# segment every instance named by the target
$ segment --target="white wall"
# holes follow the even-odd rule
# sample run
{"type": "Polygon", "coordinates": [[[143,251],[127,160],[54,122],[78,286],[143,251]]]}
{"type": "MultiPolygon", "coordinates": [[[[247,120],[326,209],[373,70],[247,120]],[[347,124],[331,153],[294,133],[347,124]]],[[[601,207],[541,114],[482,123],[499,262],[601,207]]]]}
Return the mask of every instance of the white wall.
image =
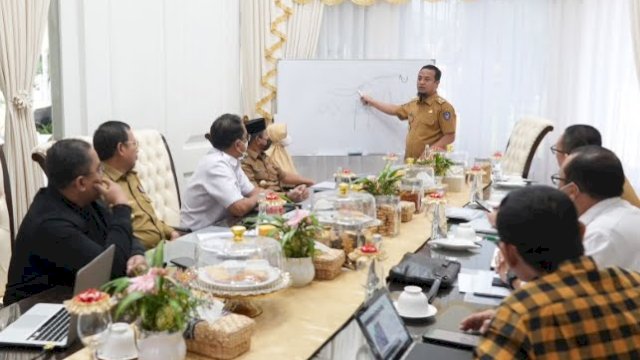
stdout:
{"type": "Polygon", "coordinates": [[[184,175],[191,173],[198,159],[211,147],[204,140],[203,135],[216,117],[225,112],[238,113],[240,109],[239,22],[239,2],[224,0],[135,0],[60,0],[59,4],[62,113],[61,135],[91,134],[100,123],[112,119],[125,121],[135,128],[155,128],[162,132],[169,143],[182,184],[184,175]]]}

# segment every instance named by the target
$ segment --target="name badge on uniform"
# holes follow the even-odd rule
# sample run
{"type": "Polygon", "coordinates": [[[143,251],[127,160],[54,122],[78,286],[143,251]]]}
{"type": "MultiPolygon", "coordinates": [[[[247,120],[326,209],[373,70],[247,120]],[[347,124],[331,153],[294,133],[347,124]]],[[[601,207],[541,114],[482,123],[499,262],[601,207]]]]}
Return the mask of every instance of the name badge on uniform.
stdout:
{"type": "Polygon", "coordinates": [[[433,113],[433,109],[429,109],[428,113],[431,114],[433,113]]]}
{"type": "Polygon", "coordinates": [[[443,117],[446,121],[450,120],[451,116],[451,113],[448,111],[447,111],[443,113],[443,117]]]}

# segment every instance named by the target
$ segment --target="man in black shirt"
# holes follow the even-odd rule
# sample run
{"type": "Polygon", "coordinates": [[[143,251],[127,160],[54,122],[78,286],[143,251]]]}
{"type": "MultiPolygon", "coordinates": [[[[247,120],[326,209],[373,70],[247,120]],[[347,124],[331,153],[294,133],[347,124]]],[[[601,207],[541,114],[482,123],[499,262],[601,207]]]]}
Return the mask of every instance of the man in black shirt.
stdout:
{"type": "Polygon", "coordinates": [[[127,196],[118,185],[108,180],[103,180],[101,164],[95,151],[89,143],[81,140],[69,139],[57,142],[47,151],[46,166],[49,182],[48,187],[40,189],[21,224],[16,240],[16,246],[10,262],[7,287],[4,298],[5,306],[58,285],[73,286],[76,272],[112,244],[116,245],[111,277],[120,277],[140,266],[146,266],[143,246],[132,236],[131,211],[127,196]],[[111,209],[96,201],[102,196],[111,209]]]}

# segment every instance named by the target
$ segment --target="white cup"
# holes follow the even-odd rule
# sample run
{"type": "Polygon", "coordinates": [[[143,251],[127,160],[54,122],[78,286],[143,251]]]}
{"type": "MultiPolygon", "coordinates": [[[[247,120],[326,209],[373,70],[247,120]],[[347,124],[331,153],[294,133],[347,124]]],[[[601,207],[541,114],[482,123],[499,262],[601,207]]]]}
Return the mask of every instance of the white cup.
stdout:
{"type": "Polygon", "coordinates": [[[403,315],[412,315],[416,316],[424,312],[428,307],[428,300],[426,296],[422,291],[422,288],[418,286],[405,286],[403,291],[398,298],[397,303],[398,311],[403,315]]]}
{"type": "Polygon", "coordinates": [[[106,342],[99,351],[99,358],[104,359],[128,359],[137,357],[137,350],[133,328],[128,323],[113,323],[110,327],[108,336],[106,342]]]}
{"type": "Polygon", "coordinates": [[[455,238],[459,240],[467,240],[474,241],[476,238],[476,234],[474,229],[467,223],[463,223],[458,225],[455,232],[455,238]]]}

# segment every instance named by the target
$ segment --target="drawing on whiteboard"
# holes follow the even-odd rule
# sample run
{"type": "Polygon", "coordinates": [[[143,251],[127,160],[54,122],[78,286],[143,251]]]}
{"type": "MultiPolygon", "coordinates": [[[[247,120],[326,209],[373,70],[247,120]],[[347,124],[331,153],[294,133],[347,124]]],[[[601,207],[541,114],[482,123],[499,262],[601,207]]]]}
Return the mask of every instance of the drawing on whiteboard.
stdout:
{"type": "Polygon", "coordinates": [[[413,80],[417,71],[425,64],[424,59],[409,60],[281,60],[278,64],[278,83],[277,114],[279,121],[285,122],[292,137],[300,140],[292,144],[288,150],[293,155],[322,155],[326,156],[343,155],[351,153],[374,154],[382,154],[390,152],[403,153],[408,125],[406,121],[400,121],[397,117],[387,115],[361,103],[361,93],[384,102],[398,105],[409,102],[416,95],[416,88],[413,80]]]}
{"type": "MultiPolygon", "coordinates": [[[[337,88],[331,90],[329,94],[337,98],[344,98],[355,99],[356,105],[348,104],[348,108],[353,107],[352,127],[354,131],[358,131],[358,125],[360,125],[365,129],[371,129],[371,120],[373,116],[375,121],[383,121],[383,127],[386,119],[369,106],[362,104],[360,97],[364,94],[368,95],[385,102],[393,102],[393,91],[394,85],[408,83],[409,75],[395,73],[391,74],[379,75],[351,87],[337,88]]],[[[334,113],[345,113],[342,104],[338,101],[334,101],[330,103],[319,104],[319,113],[324,113],[328,110],[334,113]],[[321,109],[326,106],[328,109],[321,109]]]]}

